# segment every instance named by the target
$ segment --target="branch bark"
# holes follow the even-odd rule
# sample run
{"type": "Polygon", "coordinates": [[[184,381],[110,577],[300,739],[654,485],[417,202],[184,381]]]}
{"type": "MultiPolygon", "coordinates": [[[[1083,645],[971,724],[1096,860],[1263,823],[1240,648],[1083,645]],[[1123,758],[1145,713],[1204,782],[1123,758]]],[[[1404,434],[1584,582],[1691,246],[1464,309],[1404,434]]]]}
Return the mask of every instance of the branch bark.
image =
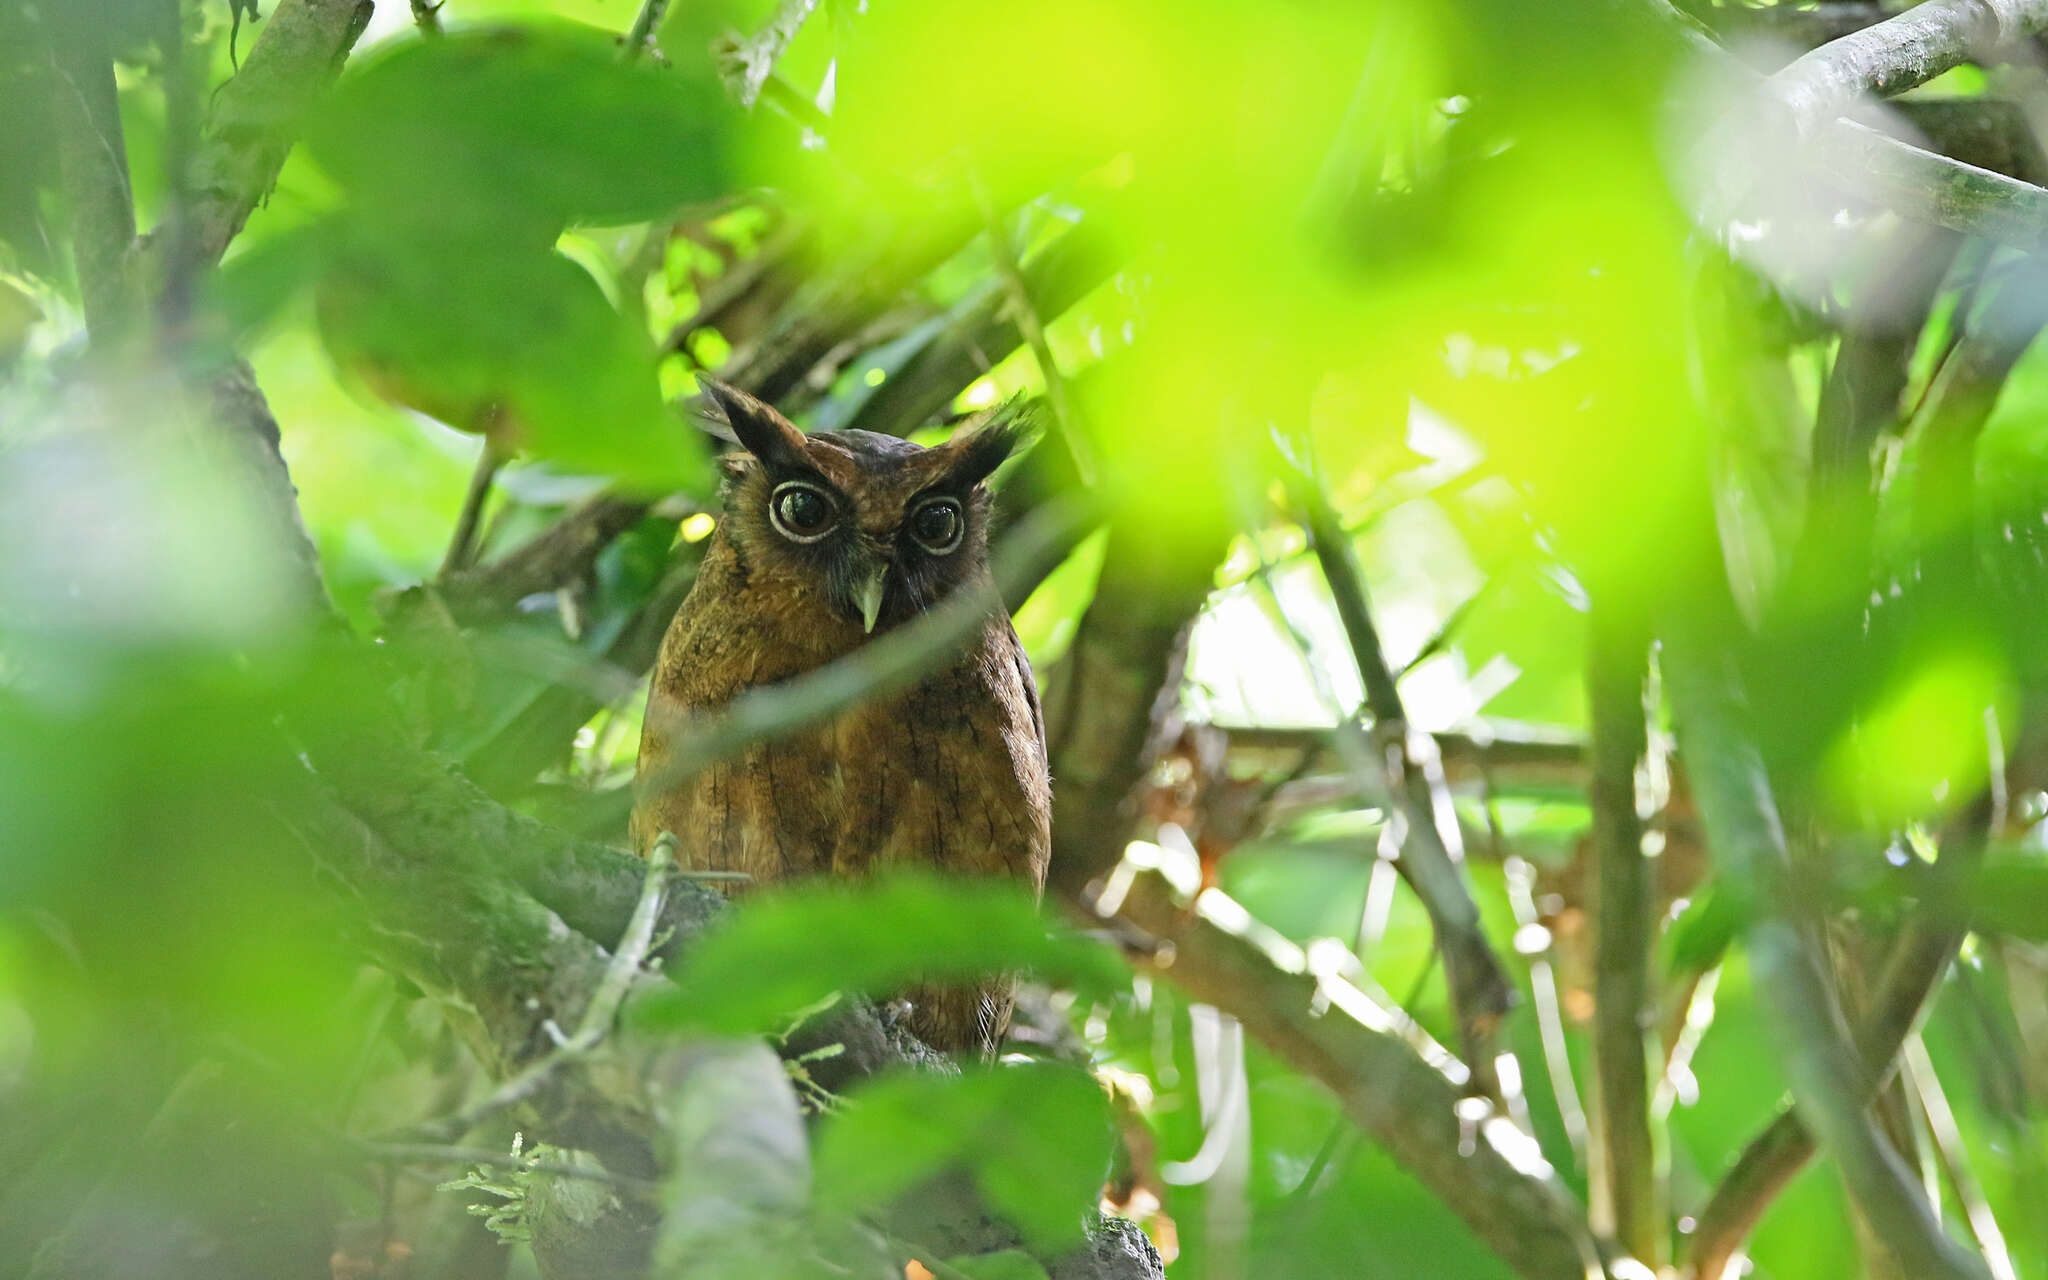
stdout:
{"type": "Polygon", "coordinates": [[[1669,610],[1660,622],[1666,646],[1665,677],[1694,789],[1717,865],[1757,904],[1759,914],[1748,930],[1748,953],[1756,987],[1771,1013],[1794,1092],[1819,1137],[1840,1162],[1853,1200],[1873,1221],[1887,1223],[1898,1259],[1917,1277],[1985,1280],[1983,1263],[1948,1239],[1938,1218],[1863,1107],[1860,1064],[1809,932],[1800,919],[1801,894],[1766,770],[1750,732],[1747,696],[1734,663],[1735,610],[1723,580],[1709,570],[1692,586],[1700,598],[1688,611],[1669,610]]]}
{"type": "Polygon", "coordinates": [[[1767,82],[1766,91],[1790,113],[1790,124],[1800,138],[1813,138],[1867,96],[1889,97],[1907,91],[1974,57],[1987,56],[2021,36],[2048,28],[2048,0],[1926,0],[1901,14],[1837,38],[1801,56],[1767,82]]]}
{"type": "Polygon", "coordinates": [[[1141,517],[1111,522],[1101,578],[1067,655],[1044,680],[1043,703],[1054,788],[1050,877],[1052,886],[1072,899],[1120,863],[1137,818],[1134,794],[1165,744],[1175,736],[1189,629],[1209,592],[1226,544],[1222,531],[1196,525],[1168,534],[1141,517]]]}
{"type": "Polygon", "coordinates": [[[135,235],[135,219],[124,136],[104,20],[89,6],[60,5],[47,17],[51,55],[48,67],[62,192],[69,211],[74,259],[89,335],[102,346],[136,319],[138,296],[127,266],[135,235]]]}
{"type": "Polygon", "coordinates": [[[1650,1062],[1663,1060],[1655,1045],[1655,1011],[1650,975],[1655,879],[1642,847],[1643,826],[1637,810],[1636,774],[1647,747],[1644,695],[1649,637],[1646,622],[1610,602],[1596,604],[1591,621],[1588,692],[1592,733],[1590,750],[1595,940],[1593,1049],[1596,1081],[1595,1143],[1589,1176],[1593,1225],[1653,1270],[1663,1265],[1668,1233],[1650,1118],[1650,1062]]]}
{"type": "MultiPolygon", "coordinates": [[[[1888,959],[1866,1020],[1857,1028],[1856,1047],[1862,1073],[1857,1096],[1867,1103],[1892,1075],[1900,1049],[1960,944],[1965,931],[1947,894],[1962,884],[1981,859],[1991,810],[1986,796],[1952,821],[1939,846],[1942,899],[1926,905],[1901,934],[1888,959]]],[[[1689,1272],[1699,1280],[1720,1280],[1767,1209],[1818,1150],[1817,1138],[1797,1107],[1789,1107],[1746,1144],[1701,1211],[1690,1244],[1689,1272]]]]}
{"type": "MultiPolygon", "coordinates": [[[[274,182],[295,137],[297,124],[338,72],[374,12],[372,0],[280,0],[240,69],[213,97],[208,128],[193,161],[185,240],[195,260],[183,266],[194,271],[215,265],[274,182]]],[[[152,234],[151,255],[173,249],[168,240],[152,234]]],[[[160,262],[148,275],[153,280],[167,274],[160,262]]]]}
{"type": "Polygon", "coordinates": [[[1388,791],[1403,824],[1397,867],[1428,911],[1444,961],[1462,1055],[1482,1091],[1491,1098],[1500,1094],[1493,1063],[1492,1038],[1501,1018],[1513,1004],[1513,993],[1501,965],[1481,927],[1478,912],[1452,851],[1457,829],[1457,815],[1415,759],[1408,718],[1371,615],[1357,550],[1317,478],[1304,469],[1291,477],[1308,534],[1330,589],[1356,661],[1372,718],[1371,743],[1385,774],[1388,791]]]}
{"type": "Polygon", "coordinates": [[[1190,995],[1235,1017],[1270,1050],[1330,1090],[1349,1117],[1450,1208],[1517,1273],[1532,1280],[1579,1280],[1606,1275],[1605,1247],[1586,1229],[1581,1211],[1537,1152],[1534,1141],[1445,1075],[1446,1054],[1433,1063],[1409,1042],[1403,1016],[1382,1008],[1340,973],[1250,922],[1243,909],[1213,888],[1189,903],[1178,900],[1163,874],[1126,868],[1116,873],[1096,909],[1139,930],[1148,942],[1135,950],[1137,962],[1190,995]]]}

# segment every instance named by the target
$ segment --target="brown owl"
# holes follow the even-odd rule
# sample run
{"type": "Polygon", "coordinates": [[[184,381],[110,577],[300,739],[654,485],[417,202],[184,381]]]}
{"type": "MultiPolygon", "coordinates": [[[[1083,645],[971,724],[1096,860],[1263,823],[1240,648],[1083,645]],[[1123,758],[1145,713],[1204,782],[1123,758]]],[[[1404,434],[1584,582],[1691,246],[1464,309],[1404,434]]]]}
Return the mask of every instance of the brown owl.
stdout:
{"type": "MultiPolygon", "coordinates": [[[[1008,618],[996,611],[966,648],[906,691],[856,706],[819,728],[751,749],[677,784],[661,782],[673,734],[747,690],[807,672],[848,653],[987,575],[987,478],[1015,445],[1015,425],[999,414],[931,449],[858,429],[807,436],[772,408],[734,389],[706,380],[707,397],[724,415],[743,453],[728,454],[722,512],[693,588],[668,630],[655,669],[638,766],[642,786],[632,818],[633,844],[644,855],[662,830],[675,833],[685,868],[745,872],[755,884],[814,874],[856,877],[889,866],[1014,877],[1041,891],[1049,857],[1049,782],[1042,721],[1031,670],[1008,618]]],[[[921,988],[908,992],[911,1030],[936,1048],[993,1054],[1012,1016],[1013,980],[995,976],[972,988],[921,988]]]]}

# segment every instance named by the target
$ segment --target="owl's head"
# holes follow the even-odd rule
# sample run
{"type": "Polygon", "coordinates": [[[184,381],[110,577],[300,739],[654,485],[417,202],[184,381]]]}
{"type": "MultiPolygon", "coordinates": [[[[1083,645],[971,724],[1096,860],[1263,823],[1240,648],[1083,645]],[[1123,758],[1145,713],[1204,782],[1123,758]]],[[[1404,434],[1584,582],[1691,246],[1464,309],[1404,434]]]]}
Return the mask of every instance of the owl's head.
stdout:
{"type": "Polygon", "coordinates": [[[954,434],[946,443],[928,449],[898,438],[859,430],[821,432],[808,436],[766,403],[726,385],[700,377],[708,403],[721,413],[744,454],[727,454],[722,531],[744,563],[777,571],[778,576],[811,583],[829,605],[870,632],[902,623],[985,571],[988,494],[984,481],[1013,450],[1019,430],[1015,414],[999,410],[954,434]]]}

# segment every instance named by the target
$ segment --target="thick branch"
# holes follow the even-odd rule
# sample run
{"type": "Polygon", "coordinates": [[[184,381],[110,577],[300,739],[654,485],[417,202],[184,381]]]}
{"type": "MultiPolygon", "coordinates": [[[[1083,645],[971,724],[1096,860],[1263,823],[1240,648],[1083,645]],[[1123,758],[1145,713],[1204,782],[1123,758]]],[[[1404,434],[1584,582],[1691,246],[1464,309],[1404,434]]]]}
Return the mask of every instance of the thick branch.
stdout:
{"type": "Polygon", "coordinates": [[[1066,657],[1044,680],[1043,702],[1054,788],[1050,879],[1070,897],[1118,864],[1138,817],[1133,796],[1165,743],[1175,737],[1189,628],[1208,595],[1226,544],[1220,530],[1164,530],[1148,519],[1117,521],[1110,525],[1101,579],[1066,657]]]}
{"type": "Polygon", "coordinates": [[[136,297],[126,265],[136,230],[129,172],[112,64],[103,17],[89,6],[59,5],[49,16],[51,53],[48,76],[56,125],[58,165],[70,226],[76,270],[89,333],[102,343],[134,318],[136,297]]]}
{"type": "Polygon", "coordinates": [[[1926,0],[1904,13],[1841,37],[1803,55],[1768,81],[1767,91],[1788,110],[1797,136],[1811,138],[1867,96],[1889,97],[1907,91],[1974,57],[1986,56],[2020,36],[2048,28],[2048,0],[1926,0]]]}
{"type": "MultiPolygon", "coordinates": [[[[1831,44],[1807,56],[1818,60],[1779,88],[1797,99],[1797,105],[1774,98],[1793,119],[1771,123],[1773,129],[1801,127],[1800,136],[1812,139],[1816,164],[1906,216],[2024,250],[2037,251],[2048,245],[2048,190],[1918,148],[1855,122],[1824,115],[1802,117],[1882,71],[1901,89],[1913,75],[1937,74],[1947,67],[1902,56],[1898,67],[1862,62],[1862,53],[1839,68],[1823,58],[1831,44]]],[[[1617,0],[1624,13],[1639,19],[1639,29],[1676,54],[1694,58],[1716,73],[1735,73],[1746,83],[1762,83],[1668,0],[1617,0]]],[[[2048,4],[2048,0],[1997,0],[2001,12],[2023,6],[2030,21],[2048,4]]],[[[1944,5],[1944,13],[1969,6],[1970,0],[1944,5]]],[[[1834,109],[1853,105],[1853,92],[1834,109]]]]}
{"type": "MultiPolygon", "coordinates": [[[[187,241],[196,260],[184,266],[192,271],[215,264],[274,183],[295,135],[298,121],[326,89],[374,12],[372,0],[280,0],[238,72],[213,97],[208,130],[193,160],[187,241]]],[[[152,277],[164,275],[161,264],[152,277]]]]}
{"type": "Polygon", "coordinates": [[[1160,872],[1137,871],[1124,890],[1125,867],[1107,889],[1101,909],[1144,932],[1153,946],[1138,953],[1140,962],[1193,997],[1233,1015],[1270,1050],[1332,1091],[1350,1118],[1468,1224],[1476,1235],[1521,1275],[1536,1280],[1581,1280],[1605,1274],[1601,1247],[1527,1135],[1474,1099],[1444,1071],[1449,1059],[1431,1062],[1411,1044],[1402,1015],[1382,1008],[1336,969],[1323,967],[1291,944],[1251,923],[1241,907],[1211,889],[1190,905],[1177,899],[1160,872]]]}

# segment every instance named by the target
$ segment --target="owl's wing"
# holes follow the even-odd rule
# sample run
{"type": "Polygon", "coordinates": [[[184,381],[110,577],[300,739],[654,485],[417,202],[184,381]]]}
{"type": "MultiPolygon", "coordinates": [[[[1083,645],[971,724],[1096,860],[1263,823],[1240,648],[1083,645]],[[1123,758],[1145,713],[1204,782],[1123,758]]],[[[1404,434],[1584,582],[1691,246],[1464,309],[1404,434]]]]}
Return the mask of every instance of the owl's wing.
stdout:
{"type": "Polygon", "coordinates": [[[1048,757],[1049,749],[1040,700],[1029,659],[1012,625],[1005,618],[1002,627],[1002,643],[1018,676],[1031,716],[1042,760],[1048,757]]]}

